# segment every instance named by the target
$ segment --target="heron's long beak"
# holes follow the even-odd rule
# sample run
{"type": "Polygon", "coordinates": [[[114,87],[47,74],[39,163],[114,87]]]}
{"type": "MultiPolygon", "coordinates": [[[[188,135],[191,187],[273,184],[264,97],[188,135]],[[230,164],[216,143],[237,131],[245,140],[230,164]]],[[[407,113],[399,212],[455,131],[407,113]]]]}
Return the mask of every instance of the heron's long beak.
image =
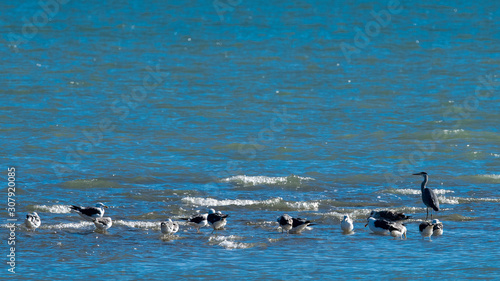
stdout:
{"type": "Polygon", "coordinates": [[[415,173],[412,175],[422,175],[419,173],[415,173]]]}

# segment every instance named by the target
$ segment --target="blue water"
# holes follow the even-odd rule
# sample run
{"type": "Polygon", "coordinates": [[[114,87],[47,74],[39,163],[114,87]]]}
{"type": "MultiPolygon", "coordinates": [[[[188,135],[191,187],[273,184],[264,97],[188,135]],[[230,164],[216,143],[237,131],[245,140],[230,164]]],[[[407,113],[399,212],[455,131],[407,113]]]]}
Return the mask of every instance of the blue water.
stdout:
{"type": "Polygon", "coordinates": [[[436,3],[377,1],[216,1],[133,1],[111,3],[69,1],[43,8],[38,1],[1,1],[1,134],[0,143],[5,182],[4,195],[7,199],[7,167],[16,168],[16,275],[8,272],[9,237],[7,204],[2,212],[2,276],[17,280],[50,279],[198,279],[231,280],[238,278],[258,280],[339,279],[500,279],[499,228],[500,181],[499,148],[500,39],[499,2],[441,1],[436,3]],[[410,174],[422,171],[430,174],[429,186],[438,194],[442,210],[435,215],[444,223],[444,235],[424,242],[417,231],[426,211],[419,195],[421,178],[410,174]],[[371,210],[392,209],[410,214],[407,241],[373,234],[364,225],[371,210]],[[113,218],[115,224],[105,233],[94,233],[94,226],[68,211],[68,204],[93,205],[100,201],[110,206],[105,215],[113,218]],[[229,214],[227,228],[216,235],[207,227],[199,234],[182,223],[181,218],[210,208],[229,214]],[[274,219],[283,213],[310,219],[316,224],[299,235],[282,235],[274,219]],[[168,218],[181,222],[181,231],[171,240],[161,236],[158,223],[168,218]],[[43,225],[33,233],[21,226],[27,212],[38,212],[43,225]],[[355,219],[355,234],[343,236],[339,225],[344,213],[355,219]]]}

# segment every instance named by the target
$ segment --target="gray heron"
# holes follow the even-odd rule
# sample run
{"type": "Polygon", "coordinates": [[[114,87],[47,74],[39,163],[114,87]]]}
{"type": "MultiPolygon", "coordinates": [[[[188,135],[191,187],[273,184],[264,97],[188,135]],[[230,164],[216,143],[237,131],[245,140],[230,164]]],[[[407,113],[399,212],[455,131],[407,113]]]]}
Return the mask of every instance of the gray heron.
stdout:
{"type": "MultiPolygon", "coordinates": [[[[422,201],[423,201],[427,208],[427,212],[426,219],[427,220],[429,212],[429,208],[431,208],[435,211],[439,211],[439,201],[435,193],[430,189],[426,187],[426,185],[428,181],[428,174],[425,172],[419,172],[421,173],[416,173],[412,175],[421,175],[425,178],[421,184],[422,201]]],[[[432,209],[431,211],[431,220],[432,218],[432,209]]]]}

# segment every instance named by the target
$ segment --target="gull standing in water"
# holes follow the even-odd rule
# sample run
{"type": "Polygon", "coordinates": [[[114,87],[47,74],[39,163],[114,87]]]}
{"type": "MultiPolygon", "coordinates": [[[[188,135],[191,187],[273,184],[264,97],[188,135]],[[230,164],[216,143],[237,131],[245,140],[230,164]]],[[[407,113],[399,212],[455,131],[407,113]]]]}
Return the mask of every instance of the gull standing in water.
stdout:
{"type": "Polygon", "coordinates": [[[432,218],[432,209],[435,211],[439,211],[439,201],[434,191],[426,187],[426,185],[428,181],[428,174],[425,172],[420,172],[412,175],[422,175],[424,179],[422,183],[421,184],[422,200],[425,205],[426,205],[427,209],[427,213],[426,220],[427,220],[429,212],[429,208],[431,208],[431,220],[432,218]]]}
{"type": "Polygon", "coordinates": [[[344,233],[348,233],[352,232],[354,225],[353,227],[353,222],[351,218],[347,215],[344,215],[344,217],[341,223],[341,229],[342,229],[344,233]]]}
{"type": "Polygon", "coordinates": [[[108,229],[112,226],[112,219],[109,217],[98,217],[93,219],[94,225],[96,226],[96,230],[102,231],[106,231],[108,229]]]}
{"type": "Polygon", "coordinates": [[[390,235],[396,239],[397,238],[403,239],[403,235],[405,239],[407,239],[406,232],[407,234],[407,229],[405,225],[403,224],[396,223],[392,223],[391,226],[390,231],[390,235]]]}
{"type": "Polygon", "coordinates": [[[212,232],[223,229],[227,222],[226,219],[228,216],[227,214],[223,214],[219,211],[217,212],[216,213],[214,209],[210,209],[208,214],[207,219],[208,223],[212,226],[214,230],[212,232]]]}
{"type": "Polygon", "coordinates": [[[161,227],[161,231],[163,234],[170,235],[174,234],[179,230],[179,226],[177,222],[174,222],[170,219],[166,220],[168,221],[163,222],[162,221],[160,225],[161,227]]]}
{"type": "Polygon", "coordinates": [[[41,225],[41,220],[39,216],[36,212],[34,212],[30,214],[27,214],[25,221],[25,224],[28,229],[33,231],[41,225]]]}
{"type": "Polygon", "coordinates": [[[208,215],[209,214],[197,214],[187,218],[182,218],[182,219],[187,221],[187,224],[192,226],[196,228],[197,229],[197,233],[200,233],[200,228],[206,226],[208,223],[207,219],[208,215]]]}
{"type": "Polygon", "coordinates": [[[406,231],[407,231],[406,227],[402,224],[398,222],[394,222],[382,219],[376,219],[372,217],[369,217],[365,226],[369,226],[370,230],[371,230],[376,234],[386,235],[390,235],[396,238],[399,237],[403,238],[402,237],[404,236],[406,240],[406,231]]]}
{"type": "Polygon", "coordinates": [[[88,221],[94,221],[95,218],[102,217],[104,213],[104,208],[109,208],[103,204],[99,202],[94,206],[96,207],[83,207],[72,205],[70,207],[71,211],[77,213],[83,218],[88,221]]]}
{"type": "Polygon", "coordinates": [[[443,233],[443,223],[438,220],[439,219],[435,219],[432,221],[433,227],[433,236],[441,236],[443,233]]]}
{"type": "Polygon", "coordinates": [[[423,240],[425,237],[429,237],[429,241],[431,241],[431,237],[433,233],[433,229],[434,225],[432,223],[425,221],[426,222],[422,222],[419,226],[419,230],[423,240]]]}
{"type": "Polygon", "coordinates": [[[277,218],[277,221],[282,230],[282,232],[283,234],[286,230],[287,234],[288,234],[293,225],[293,221],[292,217],[287,214],[285,214],[277,218]]]}
{"type": "Polygon", "coordinates": [[[300,233],[310,225],[311,225],[311,222],[305,219],[299,218],[292,218],[293,224],[292,222],[292,227],[289,231],[289,233],[295,234],[299,234],[300,233]]]}

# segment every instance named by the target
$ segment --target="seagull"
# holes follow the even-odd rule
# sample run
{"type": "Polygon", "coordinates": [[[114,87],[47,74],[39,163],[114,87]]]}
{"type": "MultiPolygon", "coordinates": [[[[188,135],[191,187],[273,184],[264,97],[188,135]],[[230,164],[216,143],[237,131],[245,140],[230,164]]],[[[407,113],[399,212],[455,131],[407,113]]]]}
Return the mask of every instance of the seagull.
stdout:
{"type": "Polygon", "coordinates": [[[179,230],[179,226],[177,222],[174,222],[170,219],[166,220],[168,221],[163,222],[162,221],[160,225],[161,227],[161,232],[164,234],[171,235],[175,233],[179,230]]]}
{"type": "Polygon", "coordinates": [[[375,233],[378,234],[386,235],[390,234],[391,222],[386,220],[373,218],[374,217],[369,217],[364,227],[369,226],[370,230],[375,233]]]}
{"type": "Polygon", "coordinates": [[[344,233],[348,233],[352,231],[353,229],[353,222],[351,218],[347,215],[344,215],[344,217],[341,223],[341,229],[342,229],[344,233]]]}
{"type": "Polygon", "coordinates": [[[422,200],[425,205],[426,205],[427,209],[427,213],[426,220],[427,220],[429,212],[429,208],[431,208],[431,220],[432,218],[432,209],[435,211],[439,211],[439,201],[434,191],[426,187],[426,185],[428,181],[428,174],[425,172],[419,172],[421,173],[416,173],[412,175],[422,175],[424,179],[422,183],[421,184],[422,200]]]}
{"type": "Polygon", "coordinates": [[[287,235],[291,228],[292,230],[293,221],[292,217],[287,214],[285,214],[277,218],[277,221],[282,230],[282,233],[287,232],[287,235]]]}
{"type": "Polygon", "coordinates": [[[407,230],[404,224],[397,222],[390,221],[382,219],[376,219],[370,216],[367,220],[367,224],[365,224],[365,228],[368,225],[371,231],[377,234],[387,235],[389,234],[392,236],[396,238],[398,237],[403,238],[403,235],[406,240],[406,234],[407,230]]]}
{"type": "Polygon", "coordinates": [[[433,226],[433,236],[439,236],[443,234],[443,224],[438,219],[434,219],[432,222],[433,226]]]}
{"type": "Polygon", "coordinates": [[[40,227],[41,223],[41,221],[39,215],[35,212],[34,212],[30,214],[27,214],[25,221],[25,224],[27,228],[34,231],[36,228],[40,227]]]}
{"type": "Polygon", "coordinates": [[[433,233],[433,229],[434,225],[432,223],[428,222],[422,222],[419,226],[419,230],[423,240],[425,237],[429,237],[429,242],[431,239],[431,237],[433,233]]]}
{"type": "Polygon", "coordinates": [[[223,229],[227,222],[226,219],[228,216],[227,214],[223,214],[219,211],[217,212],[216,213],[214,209],[210,209],[207,218],[207,220],[214,230],[212,232],[223,229]]]}
{"type": "Polygon", "coordinates": [[[112,226],[112,219],[109,217],[96,217],[98,218],[93,218],[94,225],[96,226],[96,230],[103,231],[107,230],[108,229],[112,226]]]}
{"type": "Polygon", "coordinates": [[[383,210],[385,211],[371,211],[370,216],[371,217],[378,219],[382,219],[390,221],[395,221],[406,220],[412,217],[408,216],[407,216],[400,212],[395,212],[387,210],[383,210]]]}
{"type": "Polygon", "coordinates": [[[207,218],[208,214],[197,214],[187,218],[182,218],[182,219],[187,221],[187,224],[192,226],[196,228],[197,229],[197,233],[200,233],[200,228],[206,226],[208,223],[207,218]]]}
{"type": "Polygon", "coordinates": [[[74,205],[70,206],[71,211],[74,212],[78,213],[84,219],[89,221],[93,221],[93,219],[98,217],[102,217],[104,213],[104,208],[109,208],[103,204],[99,202],[94,206],[96,207],[84,207],[76,206],[74,205]]]}
{"type": "Polygon", "coordinates": [[[404,235],[405,240],[406,238],[407,240],[406,232],[407,234],[407,229],[405,225],[404,224],[396,223],[392,223],[391,226],[390,231],[390,235],[396,239],[396,238],[400,238],[402,240],[404,235]]]}
{"type": "Polygon", "coordinates": [[[299,218],[293,218],[291,219],[293,220],[292,227],[289,231],[289,233],[298,234],[300,233],[310,225],[311,225],[311,222],[305,219],[299,218]]]}

